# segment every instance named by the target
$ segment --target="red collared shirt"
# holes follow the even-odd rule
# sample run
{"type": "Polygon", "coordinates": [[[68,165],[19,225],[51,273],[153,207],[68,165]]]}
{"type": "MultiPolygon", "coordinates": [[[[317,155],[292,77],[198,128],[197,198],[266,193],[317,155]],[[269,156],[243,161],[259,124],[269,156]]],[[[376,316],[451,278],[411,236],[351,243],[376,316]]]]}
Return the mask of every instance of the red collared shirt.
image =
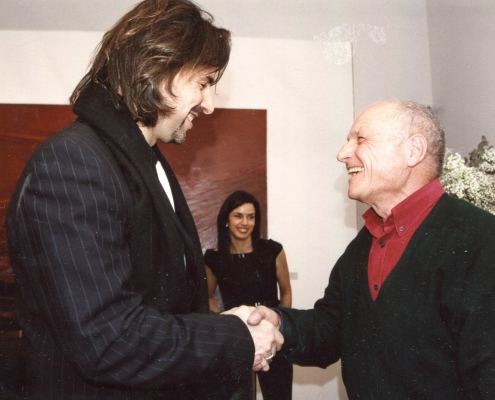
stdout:
{"type": "Polygon", "coordinates": [[[376,214],[372,207],[363,214],[366,227],[373,236],[368,263],[368,281],[372,299],[376,300],[383,283],[399,260],[413,234],[429,213],[444,192],[439,179],[437,178],[415,192],[393,208],[390,215],[384,220],[376,214]]]}

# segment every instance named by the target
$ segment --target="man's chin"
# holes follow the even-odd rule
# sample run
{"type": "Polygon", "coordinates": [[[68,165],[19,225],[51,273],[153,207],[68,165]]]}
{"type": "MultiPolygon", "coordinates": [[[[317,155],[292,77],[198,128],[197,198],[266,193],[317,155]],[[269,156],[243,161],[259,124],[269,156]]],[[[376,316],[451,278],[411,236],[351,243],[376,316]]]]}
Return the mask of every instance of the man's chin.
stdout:
{"type": "MultiPolygon", "coordinates": [[[[185,142],[186,138],[186,132],[188,132],[184,129],[179,129],[175,131],[172,137],[172,142],[175,144],[181,144],[185,142]]],[[[182,124],[180,128],[183,128],[182,124]]]]}
{"type": "Polygon", "coordinates": [[[349,199],[359,201],[363,202],[362,201],[359,195],[355,192],[350,189],[348,191],[348,195],[349,199]]]}

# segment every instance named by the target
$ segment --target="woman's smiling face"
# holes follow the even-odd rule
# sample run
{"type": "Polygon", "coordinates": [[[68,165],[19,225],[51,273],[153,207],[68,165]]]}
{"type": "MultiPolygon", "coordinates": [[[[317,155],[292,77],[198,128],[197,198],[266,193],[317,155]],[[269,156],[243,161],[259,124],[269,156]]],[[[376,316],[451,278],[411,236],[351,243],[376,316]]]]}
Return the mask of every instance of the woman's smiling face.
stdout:
{"type": "Polygon", "coordinates": [[[229,218],[228,225],[231,237],[240,240],[244,240],[250,237],[255,225],[256,221],[255,209],[253,204],[249,203],[245,203],[231,211],[229,214],[229,218]]]}

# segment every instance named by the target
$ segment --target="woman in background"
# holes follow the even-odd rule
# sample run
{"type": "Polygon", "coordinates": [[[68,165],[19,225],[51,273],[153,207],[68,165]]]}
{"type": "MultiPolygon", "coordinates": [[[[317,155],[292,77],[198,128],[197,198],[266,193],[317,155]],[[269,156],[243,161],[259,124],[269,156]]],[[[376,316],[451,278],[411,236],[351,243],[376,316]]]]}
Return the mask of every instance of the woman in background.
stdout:
{"type": "MultiPolygon", "coordinates": [[[[292,295],[288,267],[285,253],[281,244],[274,241],[260,238],[260,226],[261,216],[259,204],[254,196],[244,191],[236,191],[227,197],[220,210],[217,219],[218,249],[208,249],[205,254],[206,273],[208,286],[210,309],[219,313],[220,309],[215,298],[215,291],[218,284],[225,310],[242,305],[257,306],[257,305],[291,307],[292,295]],[[280,300],[278,296],[277,283],[280,291],[280,300]]],[[[287,400],[292,398],[292,388],[293,366],[282,356],[273,358],[269,371],[257,373],[264,400],[287,400]]]]}

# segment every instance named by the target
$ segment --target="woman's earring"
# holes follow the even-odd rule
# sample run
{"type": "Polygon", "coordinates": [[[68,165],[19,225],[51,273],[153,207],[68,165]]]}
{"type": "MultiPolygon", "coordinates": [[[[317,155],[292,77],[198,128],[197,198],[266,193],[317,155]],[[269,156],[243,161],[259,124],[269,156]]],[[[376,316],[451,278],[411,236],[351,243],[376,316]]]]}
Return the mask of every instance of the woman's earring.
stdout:
{"type": "Polygon", "coordinates": [[[228,227],[228,223],[227,222],[225,226],[228,227]]]}

